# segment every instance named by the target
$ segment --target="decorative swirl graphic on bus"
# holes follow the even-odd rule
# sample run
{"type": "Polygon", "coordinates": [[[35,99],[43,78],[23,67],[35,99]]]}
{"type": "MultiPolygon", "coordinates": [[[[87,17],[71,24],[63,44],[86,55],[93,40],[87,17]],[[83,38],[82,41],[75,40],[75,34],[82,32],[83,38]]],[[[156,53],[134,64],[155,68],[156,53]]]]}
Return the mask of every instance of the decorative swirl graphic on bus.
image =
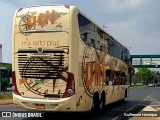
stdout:
{"type": "MultiPolygon", "coordinates": [[[[52,51],[55,53],[43,53],[43,52],[47,52],[44,50],[40,52],[42,53],[36,53],[35,51],[28,51],[28,53],[30,52],[30,55],[34,55],[31,57],[27,57],[27,55],[25,56],[24,54],[26,51],[19,51],[21,54],[18,55],[19,61],[19,71],[21,78],[19,83],[20,85],[25,84],[23,85],[27,88],[26,91],[25,91],[21,93],[22,95],[26,93],[27,91],[31,91],[33,93],[41,96],[45,96],[50,94],[54,95],[55,93],[56,97],[61,97],[65,91],[66,86],[67,82],[67,76],[68,64],[65,59],[67,59],[63,57],[66,55],[64,51],[63,50],[59,51],[52,51]],[[48,56],[44,58],[45,54],[48,56]]],[[[51,51],[50,51],[48,52],[53,52],[51,51]]]]}
{"type": "Polygon", "coordinates": [[[94,95],[95,90],[99,92],[100,93],[103,89],[105,82],[104,84],[105,70],[103,63],[104,64],[105,57],[106,55],[100,51],[92,48],[91,50],[90,46],[87,46],[87,45],[86,45],[83,56],[82,67],[82,79],[84,87],[86,92],[90,97],[94,95]]]}
{"type": "Polygon", "coordinates": [[[28,17],[32,18],[32,16],[28,15],[22,17],[21,18],[19,22],[19,29],[20,33],[22,33],[24,35],[29,35],[32,33],[30,32],[26,32],[29,31],[37,29],[36,28],[36,26],[34,25],[28,25],[27,17],[28,19],[28,17]]]}

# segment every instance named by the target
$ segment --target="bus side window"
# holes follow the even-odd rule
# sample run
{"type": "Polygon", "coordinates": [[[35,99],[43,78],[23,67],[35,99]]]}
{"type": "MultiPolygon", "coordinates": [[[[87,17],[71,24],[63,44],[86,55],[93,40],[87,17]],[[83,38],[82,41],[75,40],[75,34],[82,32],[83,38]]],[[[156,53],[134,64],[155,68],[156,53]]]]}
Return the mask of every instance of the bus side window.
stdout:
{"type": "Polygon", "coordinates": [[[111,70],[110,72],[110,70],[106,70],[106,84],[109,85],[110,77],[111,70]]]}
{"type": "Polygon", "coordinates": [[[120,81],[120,85],[122,85],[123,81],[123,79],[122,72],[119,73],[120,81]]]}
{"type": "Polygon", "coordinates": [[[116,78],[117,80],[116,71],[113,71],[112,75],[113,75],[112,81],[114,82],[111,84],[116,85],[117,83],[115,82],[117,82],[116,78]]]}
{"type": "Polygon", "coordinates": [[[110,71],[109,74],[109,81],[108,85],[111,85],[109,86],[114,85],[114,71],[110,70],[108,71],[110,71]]]}
{"type": "Polygon", "coordinates": [[[119,72],[117,71],[115,71],[115,85],[119,85],[119,72]]]}
{"type": "Polygon", "coordinates": [[[121,75],[122,79],[122,85],[125,85],[126,83],[126,76],[124,72],[123,71],[121,75]]]}
{"type": "Polygon", "coordinates": [[[120,71],[118,71],[118,85],[121,85],[121,78],[120,71]]]}
{"type": "Polygon", "coordinates": [[[124,85],[127,85],[127,77],[125,73],[124,74],[124,85]]]}

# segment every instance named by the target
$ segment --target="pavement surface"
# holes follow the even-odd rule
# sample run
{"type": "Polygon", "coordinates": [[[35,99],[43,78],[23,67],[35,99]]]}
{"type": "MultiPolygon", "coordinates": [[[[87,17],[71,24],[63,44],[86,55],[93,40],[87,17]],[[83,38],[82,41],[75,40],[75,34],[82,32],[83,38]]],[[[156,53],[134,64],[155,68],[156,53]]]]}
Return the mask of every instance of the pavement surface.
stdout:
{"type": "MultiPolygon", "coordinates": [[[[159,96],[156,94],[154,95],[155,92],[154,92],[143,100],[145,101],[144,102],[140,103],[145,105],[143,106],[145,106],[147,107],[143,108],[139,113],[135,113],[137,114],[133,117],[132,117],[129,119],[129,117],[126,119],[132,120],[160,120],[160,105],[159,96]],[[146,101],[150,101],[150,105],[149,103],[147,106],[146,105],[145,102],[146,101]],[[144,114],[148,115],[146,114],[150,115],[146,117],[144,114]],[[156,96],[158,98],[153,98],[156,96]],[[137,116],[139,115],[140,117],[137,116]]],[[[0,98],[0,105],[2,105],[13,104],[13,103],[12,99],[7,99],[3,100],[5,99],[1,100],[0,98]]],[[[137,100],[137,99],[141,97],[141,95],[140,95],[136,98],[134,97],[138,95],[135,95],[135,91],[134,90],[133,95],[131,92],[131,97],[132,97],[137,100]]],[[[154,90],[158,92],[159,95],[159,91],[160,89],[156,89],[154,90]]],[[[149,94],[143,91],[141,92],[145,94],[149,94]]],[[[149,89],[146,90],[145,88],[145,91],[148,91],[149,89]]],[[[137,90],[135,88],[136,92],[137,92],[137,90]]],[[[101,119],[96,119],[99,120],[101,119]]],[[[138,93],[139,91],[138,89],[138,91],[138,93]]]]}
{"type": "MultiPolygon", "coordinates": [[[[149,105],[147,106],[143,109],[143,110],[138,113],[136,113],[137,116],[140,115],[142,116],[140,117],[133,117],[129,120],[160,120],[160,117],[156,117],[159,116],[160,116],[160,105],[149,105]],[[145,112],[146,116],[148,113],[149,117],[142,117],[144,114],[145,112]]],[[[13,104],[13,101],[10,99],[6,100],[0,100],[0,105],[4,105],[13,104]]]]}

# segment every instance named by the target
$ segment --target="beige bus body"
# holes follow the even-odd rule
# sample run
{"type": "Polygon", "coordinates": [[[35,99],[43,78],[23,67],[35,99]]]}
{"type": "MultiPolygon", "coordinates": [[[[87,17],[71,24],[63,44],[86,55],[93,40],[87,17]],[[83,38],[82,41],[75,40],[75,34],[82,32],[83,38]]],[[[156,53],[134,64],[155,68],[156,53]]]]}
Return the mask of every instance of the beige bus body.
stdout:
{"type": "MultiPolygon", "coordinates": [[[[91,26],[83,26],[83,21],[80,23],[82,15],[90,21],[79,9],[74,6],[56,5],[48,5],[44,6],[35,6],[27,8],[22,8],[16,11],[13,25],[12,48],[12,58],[13,67],[12,65],[13,85],[14,89],[13,96],[13,102],[16,107],[20,107],[26,109],[44,111],[87,111],[91,110],[96,99],[98,99],[101,106],[101,99],[105,100],[104,105],[109,104],[124,99],[128,92],[128,68],[125,62],[108,54],[108,45],[104,38],[109,34],[104,32],[101,37],[98,32],[92,33],[92,31],[86,28],[91,26]],[[122,78],[118,78],[118,72],[124,73],[122,78]],[[92,40],[95,33],[97,34],[96,40],[92,40]],[[85,40],[85,33],[90,33],[85,40]],[[109,75],[106,75],[108,71],[109,75]]],[[[96,28],[102,30],[99,26],[92,22],[96,28]]]]}

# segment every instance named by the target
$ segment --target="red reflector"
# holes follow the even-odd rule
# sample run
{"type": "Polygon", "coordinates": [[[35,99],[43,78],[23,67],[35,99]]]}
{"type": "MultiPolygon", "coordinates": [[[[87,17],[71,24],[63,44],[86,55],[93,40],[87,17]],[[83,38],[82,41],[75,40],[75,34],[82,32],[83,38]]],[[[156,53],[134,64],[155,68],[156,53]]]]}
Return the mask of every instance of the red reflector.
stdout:
{"type": "Polygon", "coordinates": [[[65,5],[65,7],[69,9],[71,7],[69,5],[65,5]]]}
{"type": "Polygon", "coordinates": [[[23,8],[19,8],[18,11],[18,12],[22,11],[23,8]]]}
{"type": "Polygon", "coordinates": [[[16,95],[20,95],[20,94],[17,88],[16,79],[15,71],[12,71],[12,83],[13,93],[18,94],[16,95]]]}

